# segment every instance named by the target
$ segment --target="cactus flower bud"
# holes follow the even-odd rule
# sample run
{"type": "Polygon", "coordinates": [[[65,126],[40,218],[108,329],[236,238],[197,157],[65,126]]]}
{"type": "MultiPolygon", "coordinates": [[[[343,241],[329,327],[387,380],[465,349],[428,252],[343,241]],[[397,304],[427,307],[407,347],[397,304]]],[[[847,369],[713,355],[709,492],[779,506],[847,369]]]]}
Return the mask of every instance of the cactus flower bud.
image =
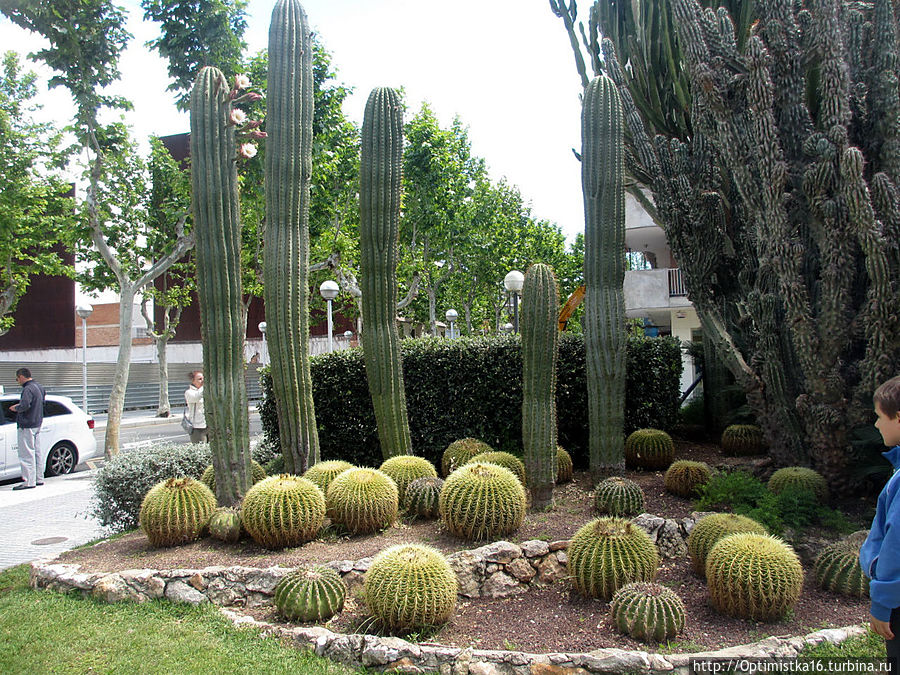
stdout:
{"type": "Polygon", "coordinates": [[[243,143],[239,148],[238,152],[239,156],[248,159],[250,159],[257,155],[257,148],[255,144],[249,143],[243,143]]]}
{"type": "Polygon", "coordinates": [[[230,123],[234,125],[239,126],[243,124],[247,121],[247,114],[243,110],[237,109],[232,109],[230,116],[230,123]]]}
{"type": "Polygon", "coordinates": [[[248,101],[253,102],[261,100],[263,97],[262,95],[256,92],[250,92],[244,95],[248,101]]]}
{"type": "Polygon", "coordinates": [[[252,120],[247,122],[244,128],[248,130],[257,128],[262,125],[262,121],[260,120],[252,120]]]}
{"type": "Polygon", "coordinates": [[[249,133],[249,137],[255,139],[262,139],[267,138],[267,133],[262,131],[254,130],[249,133]]]}

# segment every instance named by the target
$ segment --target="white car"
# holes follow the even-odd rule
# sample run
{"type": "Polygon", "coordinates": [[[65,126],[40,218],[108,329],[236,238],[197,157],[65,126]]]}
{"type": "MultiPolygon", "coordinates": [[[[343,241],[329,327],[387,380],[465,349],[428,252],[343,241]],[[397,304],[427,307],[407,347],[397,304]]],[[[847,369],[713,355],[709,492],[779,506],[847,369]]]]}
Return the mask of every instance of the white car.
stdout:
{"type": "MultiPolygon", "coordinates": [[[[79,463],[98,456],[98,446],[93,434],[94,418],[83,411],[69,397],[47,394],[44,403],[44,418],[39,437],[42,454],[46,456],[45,476],[71,473],[79,463]]],[[[19,402],[19,394],[0,394],[0,480],[13,479],[22,476],[18,454],[18,443],[14,412],[10,411],[10,406],[19,402]]]]}

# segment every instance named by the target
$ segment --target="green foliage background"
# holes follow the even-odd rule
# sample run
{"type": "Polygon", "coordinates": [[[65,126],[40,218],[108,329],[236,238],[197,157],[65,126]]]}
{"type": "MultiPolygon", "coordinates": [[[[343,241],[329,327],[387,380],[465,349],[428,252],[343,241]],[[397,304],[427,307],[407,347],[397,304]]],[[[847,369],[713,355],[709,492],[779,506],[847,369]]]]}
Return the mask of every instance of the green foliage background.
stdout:
{"type": "MultiPolygon", "coordinates": [[[[467,437],[480,438],[495,448],[521,456],[522,361],[518,336],[448,339],[423,338],[402,341],[403,372],[414,453],[438,465],[443,451],[452,441],[467,437]]],[[[342,459],[360,466],[377,466],[382,460],[361,349],[350,349],[312,357],[313,392],[323,460],[342,459]]],[[[672,338],[635,338],[628,338],[625,433],[644,427],[669,429],[676,423],[680,389],[681,357],[679,342],[672,338]]],[[[560,444],[571,453],[576,467],[587,467],[587,399],[585,373],[584,342],[580,335],[565,334],[560,338],[557,378],[557,409],[560,444]]],[[[278,423],[267,369],[260,370],[263,398],[259,406],[264,435],[269,443],[278,443],[278,423]]]]}

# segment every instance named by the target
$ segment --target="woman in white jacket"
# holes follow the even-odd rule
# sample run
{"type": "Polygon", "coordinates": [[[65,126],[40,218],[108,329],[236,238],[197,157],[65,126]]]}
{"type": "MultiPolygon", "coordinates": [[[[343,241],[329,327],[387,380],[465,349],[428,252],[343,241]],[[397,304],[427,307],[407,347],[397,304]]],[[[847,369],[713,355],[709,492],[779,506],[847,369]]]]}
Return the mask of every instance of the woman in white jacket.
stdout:
{"type": "Polygon", "coordinates": [[[193,430],[190,434],[190,439],[192,443],[208,442],[208,432],[204,409],[203,396],[203,392],[204,376],[202,371],[193,371],[191,374],[191,382],[189,387],[185,392],[185,399],[187,406],[187,411],[186,416],[193,426],[193,430]]]}

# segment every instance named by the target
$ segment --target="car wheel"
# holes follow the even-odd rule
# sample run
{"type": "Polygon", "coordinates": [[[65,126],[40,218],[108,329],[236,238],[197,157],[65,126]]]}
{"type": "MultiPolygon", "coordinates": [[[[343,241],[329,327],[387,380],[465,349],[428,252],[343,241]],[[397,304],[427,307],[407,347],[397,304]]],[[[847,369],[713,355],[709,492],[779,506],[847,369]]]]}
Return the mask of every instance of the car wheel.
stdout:
{"type": "Polygon", "coordinates": [[[77,453],[75,448],[68,442],[58,442],[50,451],[47,458],[45,473],[46,476],[53,476],[71,473],[74,469],[77,463],[77,453]]]}

